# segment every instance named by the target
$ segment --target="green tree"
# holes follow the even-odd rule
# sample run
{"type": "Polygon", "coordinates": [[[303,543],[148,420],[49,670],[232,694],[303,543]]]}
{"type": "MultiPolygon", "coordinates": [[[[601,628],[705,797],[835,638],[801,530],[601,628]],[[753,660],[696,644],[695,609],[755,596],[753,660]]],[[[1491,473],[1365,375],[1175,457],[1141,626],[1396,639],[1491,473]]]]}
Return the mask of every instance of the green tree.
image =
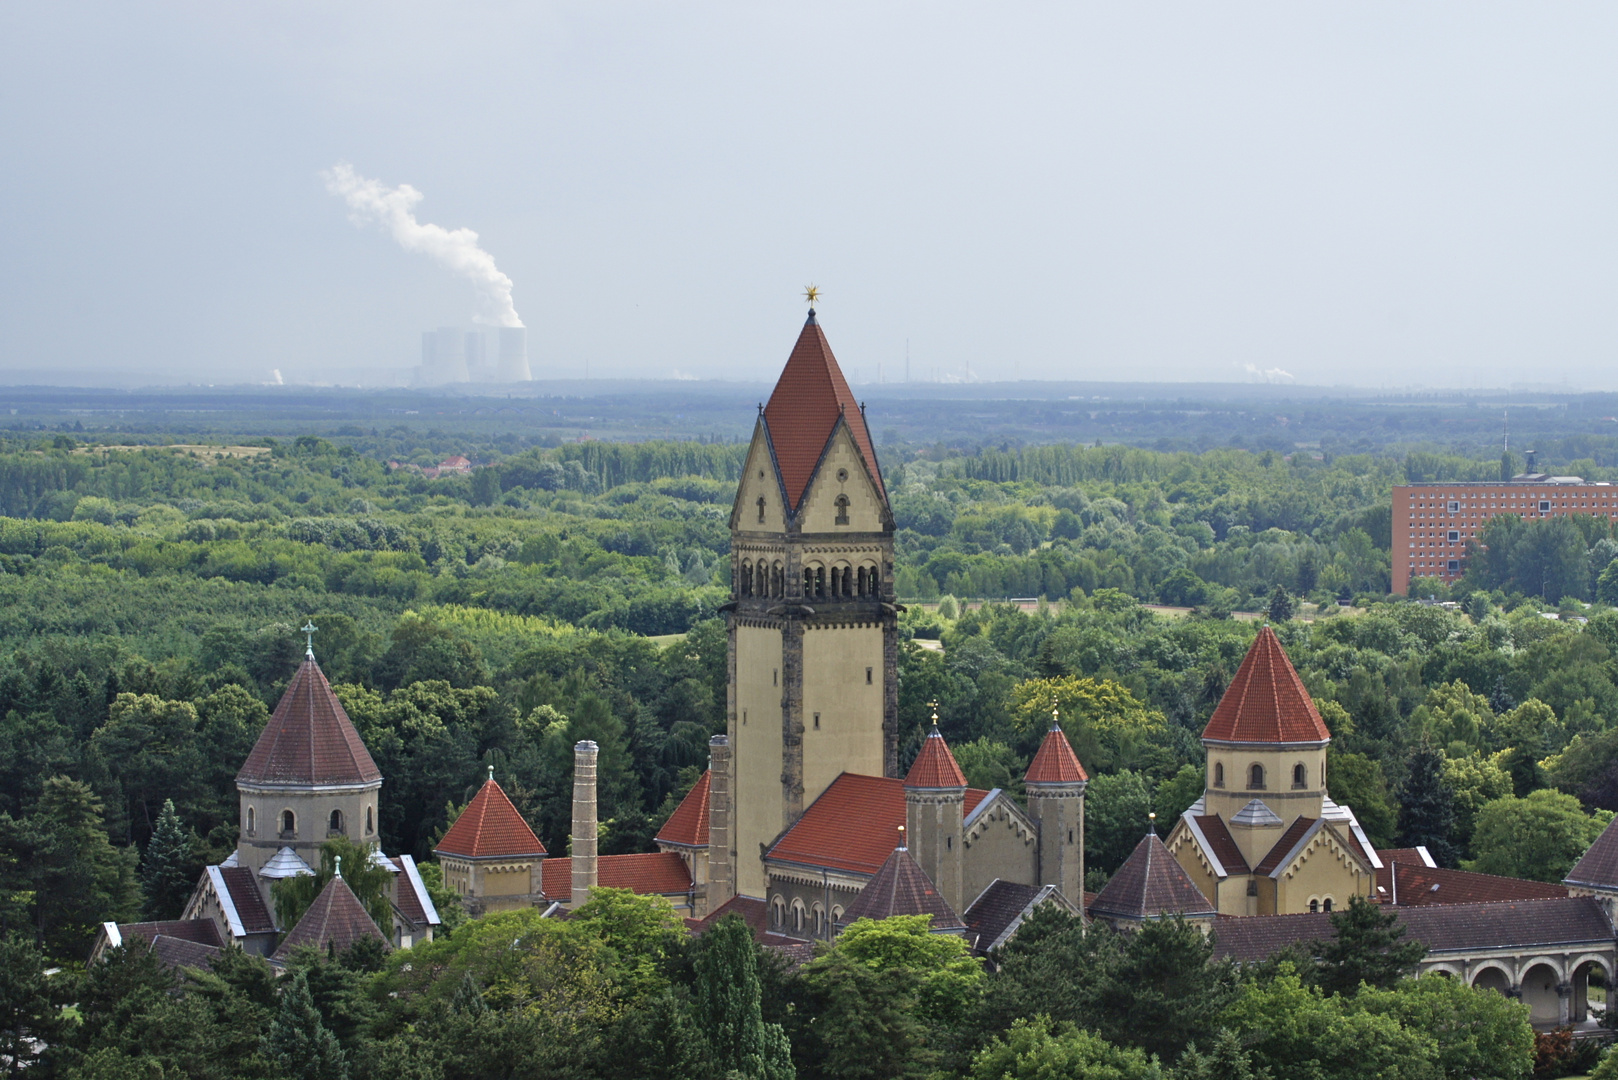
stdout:
{"type": "Polygon", "coordinates": [[[1540,789],[1523,798],[1508,796],[1486,803],[1477,814],[1472,845],[1475,858],[1463,866],[1470,871],[1559,883],[1612,818],[1610,811],[1587,815],[1575,797],[1549,789],[1540,789]]]}
{"type": "Polygon", "coordinates": [[[789,1044],[780,1026],[763,1022],[756,946],[750,928],[738,917],[730,914],[703,935],[696,963],[696,1018],[710,1048],[710,1059],[717,1075],[736,1080],[791,1080],[795,1076],[789,1044]]]}
{"type": "Polygon", "coordinates": [[[1396,1019],[1405,1030],[1427,1033],[1436,1039],[1438,1073],[1445,1078],[1485,1080],[1513,1080],[1528,1075],[1533,1068],[1535,1041],[1526,1006],[1497,992],[1470,987],[1460,980],[1432,972],[1419,978],[1406,980],[1390,989],[1364,989],[1353,999],[1353,1009],[1396,1019]]]}
{"type": "Polygon", "coordinates": [[[1327,994],[1352,995],[1358,991],[1362,983],[1376,988],[1387,989],[1413,974],[1428,950],[1421,942],[1403,940],[1406,932],[1394,911],[1384,911],[1358,896],[1352,896],[1347,907],[1331,914],[1334,938],[1313,946],[1313,952],[1318,958],[1316,981],[1327,994]]]}
{"type": "Polygon", "coordinates": [[[1221,1026],[1223,1013],[1237,993],[1237,979],[1229,962],[1213,963],[1213,942],[1194,925],[1177,916],[1171,919],[1150,920],[1128,937],[1115,962],[1096,974],[1100,1032],[1114,1042],[1132,1045],[1166,1060],[1176,1058],[1190,1041],[1212,1042],[1221,1026]]]}
{"type": "Polygon", "coordinates": [[[1028,1019],[1018,1019],[1004,1036],[993,1039],[973,1060],[968,1076],[973,1080],[1064,1080],[1073,1076],[1103,1080],[1160,1080],[1164,1075],[1157,1062],[1139,1049],[1115,1046],[1099,1036],[1065,1023],[1056,1023],[1043,1015],[1028,1019]]]}
{"type": "Polygon", "coordinates": [[[176,918],[195,886],[195,880],[200,869],[194,857],[190,838],[184,830],[171,800],[165,800],[150,841],[140,864],[140,881],[145,900],[146,918],[156,920],[176,918]]]}
{"type": "Polygon", "coordinates": [[[1086,801],[1086,854],[1089,867],[1108,875],[1116,871],[1145,835],[1152,806],[1152,792],[1145,778],[1137,773],[1125,770],[1115,773],[1093,777],[1089,783],[1086,801]]]}
{"type": "Polygon", "coordinates": [[[1234,1032],[1224,1027],[1204,1054],[1196,1045],[1189,1046],[1176,1063],[1170,1075],[1173,1080],[1268,1080],[1268,1074],[1255,1071],[1250,1055],[1234,1032]]]}
{"type": "Polygon", "coordinates": [[[1443,782],[1444,753],[1424,739],[1411,754],[1406,780],[1400,788],[1399,843],[1406,847],[1425,846],[1439,866],[1452,867],[1456,864],[1456,854],[1451,838],[1454,825],[1453,796],[1443,782]]]}
{"type": "Polygon", "coordinates": [[[349,1070],[346,1056],[336,1037],[325,1026],[311,999],[306,973],[300,971],[293,976],[282,996],[279,1010],[261,1044],[261,1053],[278,1067],[279,1075],[292,1080],[348,1080],[349,1070]]]}
{"type": "Polygon", "coordinates": [[[1158,785],[1153,796],[1153,805],[1158,821],[1163,822],[1166,828],[1172,828],[1174,822],[1204,794],[1206,786],[1205,769],[1201,766],[1185,764],[1175,774],[1158,785]]]}
{"type": "Polygon", "coordinates": [[[55,1043],[63,1026],[59,989],[45,973],[46,963],[44,955],[34,943],[15,933],[6,933],[0,940],[0,1062],[9,1077],[27,1074],[44,1049],[55,1043]]]}
{"type": "Polygon", "coordinates": [[[1381,762],[1363,754],[1339,751],[1334,748],[1328,750],[1328,785],[1334,800],[1353,809],[1374,847],[1390,847],[1395,845],[1399,808],[1392,798],[1381,762]]]}
{"type": "Polygon", "coordinates": [[[1282,585],[1276,584],[1269,597],[1266,612],[1268,619],[1273,623],[1284,623],[1289,621],[1296,615],[1296,601],[1290,596],[1282,585]]]}
{"type": "Polygon", "coordinates": [[[1443,765],[1442,783],[1452,794],[1455,821],[1452,833],[1458,853],[1472,854],[1472,841],[1477,814],[1486,803],[1513,793],[1512,780],[1501,764],[1506,752],[1487,757],[1475,752],[1460,758],[1446,758],[1443,765]]]}
{"type": "Polygon", "coordinates": [[[301,875],[276,881],[271,885],[277,915],[285,927],[293,927],[340,869],[345,882],[385,936],[391,936],[392,912],[389,891],[392,881],[392,872],[376,863],[372,858],[376,845],[356,843],[345,836],[336,836],[325,841],[321,847],[320,864],[312,875],[301,875]]]}
{"type": "Polygon", "coordinates": [[[108,840],[103,821],[101,803],[86,784],[59,775],[46,781],[39,802],[24,827],[32,850],[24,870],[34,893],[34,920],[39,937],[53,956],[82,957],[88,953],[94,928],[103,921],[129,921],[137,916],[141,902],[134,872],[137,854],[133,849],[115,849],[108,840]]]}

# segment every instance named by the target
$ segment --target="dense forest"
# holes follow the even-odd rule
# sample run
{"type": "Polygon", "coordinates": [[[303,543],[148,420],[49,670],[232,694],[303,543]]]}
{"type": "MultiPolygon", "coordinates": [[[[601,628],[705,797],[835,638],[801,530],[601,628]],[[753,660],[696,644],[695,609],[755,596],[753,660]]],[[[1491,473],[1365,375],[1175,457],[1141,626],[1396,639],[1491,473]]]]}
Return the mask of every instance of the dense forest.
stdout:
{"type": "MultiPolygon", "coordinates": [[[[1534,1043],[1518,1014],[1475,1014],[1503,1042],[1463,1066],[1417,1016],[1496,1007],[1400,970],[1348,981],[1321,952],[1262,973],[1222,970],[1172,925],[1125,941],[1056,921],[1024,933],[991,974],[924,933],[893,926],[851,937],[797,970],[724,937],[691,944],[654,904],[605,897],[597,917],[543,926],[510,916],[465,925],[441,942],[394,956],[308,957],[282,988],[248,960],[177,987],[138,955],[80,973],[93,927],[102,920],[173,917],[200,869],[235,845],[234,774],[297,664],[310,618],[319,660],[382,770],[382,844],[424,859],[490,767],[552,852],[566,850],[573,742],[600,744],[604,853],[640,851],[706,763],[707,737],[723,728],[729,508],[744,448],[722,441],[532,445],[513,438],[480,443],[470,470],[431,477],[445,441],[358,437],[237,438],[195,448],[138,447],[61,432],[13,435],[0,445],[0,908],[15,985],[38,966],[66,965],[48,992],[74,1004],[49,1039],[71,1075],[550,1076],[644,1072],[651,1048],[673,1076],[1156,1076],[1353,1076],[1346,1059],[1300,1067],[1304,1045],[1399,1046],[1382,1076],[1516,1075],[1534,1043]],[[273,1065],[278,1037],[344,1060],[343,1072],[298,1072],[273,1065]],[[231,1073],[205,1047],[234,1038],[248,1064],[231,1073]],[[1128,1023],[1133,1009],[1163,1014],[1171,1039],[1128,1023]],[[735,1036],[749,1049],[726,1065],[708,1052],[735,1036]],[[1257,1022],[1277,1011],[1300,1017],[1289,1035],[1257,1022]],[[533,1063],[495,1068],[501,1046],[533,1063]]],[[[1087,769],[1087,885],[1098,888],[1137,842],[1148,811],[1171,821],[1203,788],[1200,731],[1264,617],[1275,626],[1334,734],[1328,783],[1380,846],[1425,844],[1445,865],[1557,881],[1618,805],[1618,544],[1600,520],[1522,525],[1475,556],[1466,582],[1417,590],[1445,604],[1389,598],[1390,487],[1410,479],[1494,479],[1504,464],[1426,451],[1384,455],[1054,446],[986,449],[892,447],[883,461],[896,517],[901,624],[900,704],[907,762],[937,701],[941,727],[972,784],[1015,792],[1055,699],[1087,769]]],[[[1385,934],[1359,916],[1342,934],[1385,934]]],[[[1557,467],[1606,477],[1587,460],[1557,467]]]]}

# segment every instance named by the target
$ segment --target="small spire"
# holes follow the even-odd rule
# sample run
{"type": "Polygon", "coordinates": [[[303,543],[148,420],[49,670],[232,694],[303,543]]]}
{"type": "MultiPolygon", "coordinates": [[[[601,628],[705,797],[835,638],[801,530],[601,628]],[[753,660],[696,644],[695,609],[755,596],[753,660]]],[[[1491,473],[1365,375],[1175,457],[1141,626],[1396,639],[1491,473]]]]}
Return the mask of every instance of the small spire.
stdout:
{"type": "Polygon", "coordinates": [[[488,781],[493,783],[494,777],[494,767],[491,763],[488,767],[488,781]]]}
{"type": "Polygon", "coordinates": [[[335,877],[342,878],[341,867],[341,856],[339,855],[334,857],[335,863],[335,877]]]}
{"type": "Polygon", "coordinates": [[[899,834],[898,841],[897,850],[907,850],[906,841],[906,826],[902,824],[896,828],[899,834]]]}
{"type": "Polygon", "coordinates": [[[935,734],[938,726],[938,702],[935,700],[930,703],[931,711],[931,718],[935,734]]]}
{"type": "Polygon", "coordinates": [[[314,625],[312,619],[307,621],[305,626],[301,629],[306,635],[306,656],[310,659],[314,658],[312,646],[312,639],[313,635],[319,628],[314,625]]]}
{"type": "Polygon", "coordinates": [[[1156,816],[1155,811],[1149,811],[1148,815],[1149,821],[1149,827],[1148,836],[1155,836],[1155,822],[1156,816]]]}
{"type": "Polygon", "coordinates": [[[1053,704],[1051,712],[1051,725],[1049,730],[1053,732],[1060,731],[1059,716],[1059,699],[1053,697],[1053,704]]]}

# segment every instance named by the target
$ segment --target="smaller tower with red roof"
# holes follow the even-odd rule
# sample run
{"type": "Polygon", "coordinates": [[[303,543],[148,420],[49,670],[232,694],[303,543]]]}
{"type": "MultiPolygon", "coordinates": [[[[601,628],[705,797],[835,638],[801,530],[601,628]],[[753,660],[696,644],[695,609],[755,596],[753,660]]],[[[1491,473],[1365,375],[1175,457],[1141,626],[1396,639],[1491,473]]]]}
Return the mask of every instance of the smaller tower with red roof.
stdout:
{"type": "Polygon", "coordinates": [[[933,882],[952,910],[959,912],[972,897],[963,897],[963,828],[966,779],[937,727],[937,716],[935,711],[932,728],[904,781],[906,812],[906,842],[912,856],[933,882]]]}
{"type": "Polygon", "coordinates": [[[460,894],[470,914],[476,916],[491,912],[531,907],[542,899],[542,863],[548,852],[494,778],[491,765],[489,777],[435,848],[446,884],[460,894]]]}
{"type": "Polygon", "coordinates": [[[1082,902],[1084,874],[1084,796],[1088,779],[1087,774],[1061,729],[1057,712],[1053,706],[1051,727],[1028,769],[1024,779],[1029,814],[1039,825],[1040,884],[1055,885],[1062,894],[1076,903],[1082,902]]]}

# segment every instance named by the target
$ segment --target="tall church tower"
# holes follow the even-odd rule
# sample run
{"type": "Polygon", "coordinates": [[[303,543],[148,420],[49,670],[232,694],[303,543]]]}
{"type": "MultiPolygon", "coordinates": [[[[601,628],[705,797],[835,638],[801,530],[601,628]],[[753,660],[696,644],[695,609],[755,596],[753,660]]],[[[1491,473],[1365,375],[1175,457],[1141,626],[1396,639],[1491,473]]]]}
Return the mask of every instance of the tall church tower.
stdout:
{"type": "Polygon", "coordinates": [[[762,853],[841,772],[894,777],[897,772],[897,612],[893,589],[893,518],[865,419],[811,310],[773,393],[758,419],[730,521],[733,593],[729,609],[729,673],[728,712],[736,893],[756,897],[766,895],[762,853]]]}

